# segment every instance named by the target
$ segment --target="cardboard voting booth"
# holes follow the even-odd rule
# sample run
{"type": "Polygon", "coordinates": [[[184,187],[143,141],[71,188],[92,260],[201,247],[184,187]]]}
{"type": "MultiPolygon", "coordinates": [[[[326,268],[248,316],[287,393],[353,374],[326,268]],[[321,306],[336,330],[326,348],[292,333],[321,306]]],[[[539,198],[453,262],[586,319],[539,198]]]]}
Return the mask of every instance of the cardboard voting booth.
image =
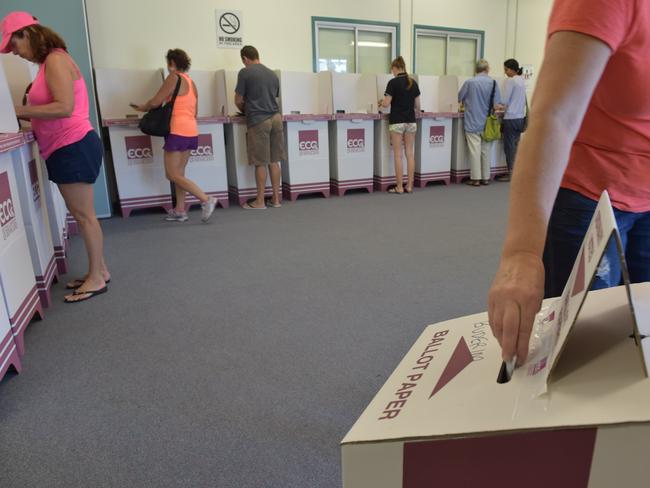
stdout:
{"type": "Polygon", "coordinates": [[[25,143],[19,148],[12,152],[13,161],[18,190],[18,196],[23,212],[23,216],[38,292],[43,306],[48,307],[51,303],[50,290],[53,282],[58,274],[54,249],[49,225],[43,187],[50,182],[45,180],[37,160],[38,150],[35,143],[26,138],[25,143]]]}
{"type": "MultiPolygon", "coordinates": [[[[226,155],[228,188],[230,200],[242,206],[248,200],[256,196],[255,169],[249,163],[247,148],[247,126],[245,117],[239,111],[234,102],[238,71],[232,71],[218,70],[215,75],[217,88],[216,93],[216,103],[218,108],[224,107],[224,115],[229,118],[224,127],[225,133],[225,147],[226,155]]],[[[272,188],[268,179],[265,191],[266,196],[271,196],[272,188]]]]}
{"type": "Polygon", "coordinates": [[[8,313],[5,305],[6,301],[0,286],[0,381],[12,365],[19,374],[22,369],[20,358],[11,327],[8,313]]]}
{"type": "Polygon", "coordinates": [[[172,208],[172,202],[169,182],[165,176],[163,147],[164,143],[163,138],[145,135],[138,129],[139,115],[128,103],[142,103],[151,98],[159,89],[163,81],[162,70],[95,69],[95,78],[99,103],[103,126],[108,128],[120,208],[123,217],[128,217],[132,211],[139,209],[161,207],[167,211],[172,208]]]}
{"type": "Polygon", "coordinates": [[[450,488],[473,486],[508,488],[522,487],[599,488],[618,486],[637,488],[649,486],[645,459],[650,446],[650,381],[646,375],[650,353],[650,283],[587,292],[609,243],[613,240],[622,251],[608,195],[603,194],[562,297],[545,301],[534,323],[530,357],[522,367],[516,369],[509,381],[504,382],[500,346],[492,335],[486,313],[456,319],[427,327],[342,442],[343,488],[421,488],[435,486],[450,488]]]}
{"type": "MultiPolygon", "coordinates": [[[[374,148],[374,186],[376,191],[385,191],[392,185],[396,184],[394,160],[394,153],[389,134],[389,118],[390,108],[382,108],[380,111],[380,119],[375,123],[374,148]]],[[[376,92],[377,100],[383,99],[388,82],[394,77],[391,75],[377,75],[376,92]]],[[[404,181],[406,181],[407,171],[407,165],[403,164],[404,181]]],[[[406,154],[402,146],[402,161],[406,162],[406,154]]]]}
{"type": "Polygon", "coordinates": [[[324,96],[332,98],[323,102],[332,109],[334,120],[329,122],[329,141],[331,190],[337,195],[342,196],[350,189],[364,189],[373,192],[374,148],[374,121],[379,119],[377,112],[377,100],[375,96],[376,76],[367,74],[348,74],[332,72],[324,72],[319,75],[321,79],[321,90],[325,90],[324,96]]]}
{"type": "MultiPolygon", "coordinates": [[[[39,297],[35,277],[19,194],[19,189],[15,174],[12,152],[24,145],[25,141],[21,133],[10,135],[0,135],[0,285],[2,289],[15,343],[21,355],[24,351],[23,335],[26,327],[36,315],[43,317],[42,306],[39,297]]],[[[8,107],[4,109],[13,112],[13,106],[8,107]]]]}
{"type": "MultiPolygon", "coordinates": [[[[225,106],[219,102],[224,99],[224,94],[217,96],[218,90],[225,90],[224,86],[217,82],[217,73],[213,71],[193,71],[189,73],[197,88],[198,96],[198,114],[199,144],[197,150],[192,150],[186,171],[186,176],[197,184],[205,193],[214,197],[222,208],[229,207],[224,125],[229,120],[225,115],[225,106]]],[[[187,205],[197,205],[201,203],[196,197],[188,194],[186,198],[187,205]]]]}
{"type": "Polygon", "coordinates": [[[296,72],[278,71],[281,89],[281,107],[285,129],[286,151],[286,159],[282,166],[283,192],[284,198],[294,201],[302,194],[320,193],[325,197],[330,197],[330,179],[329,136],[328,121],[332,119],[329,93],[327,72],[317,74],[296,72]]]}
{"type": "Polygon", "coordinates": [[[417,79],[421,93],[420,97],[421,111],[418,115],[418,131],[416,136],[415,153],[415,185],[422,188],[431,182],[441,181],[449,185],[451,174],[452,126],[454,118],[458,118],[457,85],[457,78],[453,76],[427,76],[419,75],[417,79]]]}

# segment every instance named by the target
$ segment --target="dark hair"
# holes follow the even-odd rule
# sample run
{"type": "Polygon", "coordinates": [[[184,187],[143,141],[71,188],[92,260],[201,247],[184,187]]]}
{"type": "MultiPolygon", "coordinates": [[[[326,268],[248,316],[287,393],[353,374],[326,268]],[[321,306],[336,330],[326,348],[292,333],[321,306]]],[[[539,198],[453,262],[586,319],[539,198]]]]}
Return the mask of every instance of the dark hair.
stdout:
{"type": "Polygon", "coordinates": [[[513,59],[509,59],[504,62],[504,67],[509,69],[515,72],[519,75],[523,75],[523,70],[520,66],[517,60],[513,59]]]}
{"type": "Polygon", "coordinates": [[[391,64],[391,68],[395,68],[407,74],[408,82],[408,87],[409,91],[412,88],[414,81],[407,73],[406,66],[405,62],[402,56],[398,56],[397,58],[393,60],[391,64]]]}
{"type": "Polygon", "coordinates": [[[259,59],[259,53],[258,51],[255,47],[249,45],[245,46],[241,49],[240,54],[240,55],[243,60],[244,57],[252,61],[260,60],[259,59]]]}
{"type": "Polygon", "coordinates": [[[179,71],[184,72],[189,70],[191,65],[191,59],[185,51],[181,49],[169,49],[166,55],[166,59],[169,64],[173,61],[176,67],[179,71]]]}
{"type": "Polygon", "coordinates": [[[19,38],[23,38],[27,33],[34,60],[39,64],[42,64],[53,49],[64,49],[67,53],[67,47],[61,36],[51,29],[39,24],[35,24],[24,28],[12,34],[19,38]]]}

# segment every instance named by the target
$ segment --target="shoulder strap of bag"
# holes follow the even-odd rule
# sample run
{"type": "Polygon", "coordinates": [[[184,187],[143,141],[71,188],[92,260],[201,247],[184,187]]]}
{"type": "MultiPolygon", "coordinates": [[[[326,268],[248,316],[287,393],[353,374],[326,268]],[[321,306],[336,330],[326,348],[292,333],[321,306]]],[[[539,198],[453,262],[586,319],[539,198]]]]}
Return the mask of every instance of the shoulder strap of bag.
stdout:
{"type": "Polygon", "coordinates": [[[491,94],[490,100],[490,104],[488,110],[488,117],[493,113],[494,109],[494,102],[496,86],[496,80],[493,80],[493,84],[491,94]]]}
{"type": "Polygon", "coordinates": [[[181,79],[182,79],[181,75],[177,74],[178,79],[176,85],[176,86],[169,104],[173,107],[174,104],[180,89],[181,83],[181,79]]]}

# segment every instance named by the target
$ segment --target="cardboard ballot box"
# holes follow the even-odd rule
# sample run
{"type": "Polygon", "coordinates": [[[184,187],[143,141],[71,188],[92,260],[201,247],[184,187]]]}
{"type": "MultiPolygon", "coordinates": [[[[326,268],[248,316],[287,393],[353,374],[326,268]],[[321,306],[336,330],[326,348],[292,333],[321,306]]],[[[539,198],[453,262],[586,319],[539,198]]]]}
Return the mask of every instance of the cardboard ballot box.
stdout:
{"type": "Polygon", "coordinates": [[[645,459],[650,451],[650,381],[647,377],[648,344],[650,333],[650,282],[587,293],[608,243],[614,242],[622,250],[608,196],[603,194],[562,297],[546,301],[534,324],[529,358],[504,384],[500,346],[492,335],[486,313],[432,325],[425,330],[342,442],[343,488],[420,488],[436,486],[454,488],[475,486],[507,488],[609,488],[617,486],[632,488],[649,486],[645,459]]]}

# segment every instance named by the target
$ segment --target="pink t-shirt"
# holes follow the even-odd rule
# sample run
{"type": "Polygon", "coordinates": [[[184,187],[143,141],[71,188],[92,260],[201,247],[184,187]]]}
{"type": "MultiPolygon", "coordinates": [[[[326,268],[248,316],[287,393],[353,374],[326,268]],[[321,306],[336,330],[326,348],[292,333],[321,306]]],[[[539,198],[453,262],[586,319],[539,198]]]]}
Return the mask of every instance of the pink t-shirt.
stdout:
{"type": "MultiPolygon", "coordinates": [[[[71,116],[57,119],[38,119],[34,118],[30,121],[42,156],[46,160],[56,150],[79,141],[85,137],[93,129],[89,119],[89,105],[87,89],[84,79],[79,72],[79,78],[74,81],[74,107],[71,116]]],[[[46,81],[45,72],[46,67],[44,62],[40,67],[29,93],[29,105],[44,105],[54,101],[46,81]]],[[[62,53],[69,56],[65,51],[57,49],[52,52],[62,53]]]]}
{"type": "Polygon", "coordinates": [[[596,201],[603,190],[608,189],[614,207],[624,211],[639,212],[650,211],[650,97],[647,92],[650,78],[650,64],[647,57],[650,52],[650,0],[556,0],[550,17],[549,36],[560,31],[572,31],[588,35],[600,40],[610,47],[613,53],[597,86],[571,153],[569,164],[561,186],[576,191],[596,201]]]}

